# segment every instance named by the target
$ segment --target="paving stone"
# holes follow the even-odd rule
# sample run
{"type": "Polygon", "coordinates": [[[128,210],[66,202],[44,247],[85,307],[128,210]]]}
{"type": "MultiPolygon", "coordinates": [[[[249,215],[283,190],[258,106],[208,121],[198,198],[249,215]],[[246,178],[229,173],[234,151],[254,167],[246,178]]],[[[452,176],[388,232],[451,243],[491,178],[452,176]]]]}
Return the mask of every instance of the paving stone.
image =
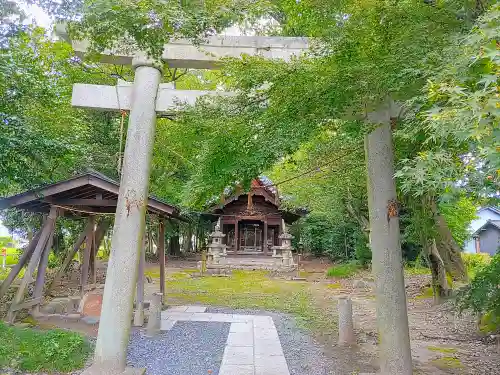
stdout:
{"type": "Polygon", "coordinates": [[[233,321],[232,314],[213,313],[209,313],[211,314],[206,314],[210,316],[210,320],[214,322],[231,322],[233,321]]]}
{"type": "Polygon", "coordinates": [[[189,306],[186,310],[186,312],[191,313],[204,313],[206,311],[207,307],[203,306],[189,306]]]}
{"type": "Polygon", "coordinates": [[[254,375],[254,366],[252,365],[222,365],[219,372],[219,375],[254,375]]]}
{"type": "Polygon", "coordinates": [[[261,356],[255,355],[255,375],[290,375],[286,360],[284,356],[261,356]]]}
{"type": "Polygon", "coordinates": [[[274,323],[271,317],[265,316],[256,316],[253,321],[253,324],[255,328],[266,329],[275,329],[274,323]]]}
{"type": "Polygon", "coordinates": [[[211,314],[203,313],[195,313],[197,312],[193,313],[190,319],[192,321],[211,321],[211,314]]]}
{"type": "Polygon", "coordinates": [[[164,319],[168,319],[182,321],[187,321],[191,320],[193,313],[189,313],[173,312],[163,311],[161,314],[161,318],[164,319]]]}
{"type": "Polygon", "coordinates": [[[226,346],[223,357],[222,364],[222,368],[225,365],[253,365],[254,361],[253,348],[251,347],[246,347],[226,346]]]}
{"type": "Polygon", "coordinates": [[[186,312],[189,307],[190,306],[174,306],[170,307],[166,310],[164,311],[171,312],[186,312]]]}
{"type": "Polygon", "coordinates": [[[172,320],[168,319],[169,320],[161,320],[160,329],[160,331],[166,331],[171,330],[176,323],[177,322],[176,320],[172,320]]]}
{"type": "Polygon", "coordinates": [[[254,344],[253,335],[252,335],[247,332],[230,332],[228,336],[227,342],[226,346],[253,346],[254,344]]]}
{"type": "Polygon", "coordinates": [[[256,339],[254,345],[254,351],[256,356],[262,355],[275,356],[284,356],[281,344],[279,340],[271,339],[256,339]]]}
{"type": "Polygon", "coordinates": [[[254,336],[256,340],[265,339],[270,339],[279,340],[278,334],[276,329],[275,328],[271,329],[264,329],[254,328],[254,336]]]}
{"type": "Polygon", "coordinates": [[[250,323],[242,323],[236,322],[238,323],[232,323],[230,329],[230,333],[242,333],[240,332],[247,333],[251,333],[253,330],[253,325],[250,323]]]}
{"type": "Polygon", "coordinates": [[[235,322],[252,322],[253,324],[253,320],[255,316],[251,315],[245,315],[233,314],[232,317],[232,321],[235,322]]]}

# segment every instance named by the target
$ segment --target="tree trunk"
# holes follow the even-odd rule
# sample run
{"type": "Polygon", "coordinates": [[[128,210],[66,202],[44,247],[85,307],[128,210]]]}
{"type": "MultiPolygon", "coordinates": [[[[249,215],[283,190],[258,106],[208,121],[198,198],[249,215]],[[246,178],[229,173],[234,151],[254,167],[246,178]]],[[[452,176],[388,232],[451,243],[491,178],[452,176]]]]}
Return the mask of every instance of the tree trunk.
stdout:
{"type": "Polygon", "coordinates": [[[438,212],[436,203],[432,202],[431,208],[438,235],[436,242],[437,250],[443,261],[445,269],[449,273],[457,280],[467,281],[467,272],[461,256],[461,249],[453,238],[450,230],[443,216],[438,212]]]}
{"type": "Polygon", "coordinates": [[[169,222],[173,230],[173,232],[169,240],[169,254],[172,255],[180,255],[179,231],[179,226],[178,222],[175,222],[171,220],[169,220],[169,222]]]}
{"type": "Polygon", "coordinates": [[[406,295],[400,239],[399,215],[394,177],[394,158],[391,126],[390,107],[371,116],[372,122],[381,124],[368,133],[365,139],[365,148],[367,168],[367,184],[370,230],[370,246],[372,250],[372,271],[375,281],[375,295],[377,318],[377,326],[379,334],[380,374],[389,375],[409,375],[413,374],[406,295]]]}
{"type": "Polygon", "coordinates": [[[437,241],[433,240],[429,246],[427,251],[428,253],[429,264],[431,269],[432,279],[432,283],[434,298],[435,303],[438,304],[442,302],[444,298],[451,296],[451,289],[448,283],[447,279],[446,270],[442,259],[437,249],[436,242],[437,241]]]}
{"type": "Polygon", "coordinates": [[[183,251],[186,253],[190,251],[192,246],[192,229],[190,225],[189,225],[187,229],[185,238],[183,242],[183,251]]]}

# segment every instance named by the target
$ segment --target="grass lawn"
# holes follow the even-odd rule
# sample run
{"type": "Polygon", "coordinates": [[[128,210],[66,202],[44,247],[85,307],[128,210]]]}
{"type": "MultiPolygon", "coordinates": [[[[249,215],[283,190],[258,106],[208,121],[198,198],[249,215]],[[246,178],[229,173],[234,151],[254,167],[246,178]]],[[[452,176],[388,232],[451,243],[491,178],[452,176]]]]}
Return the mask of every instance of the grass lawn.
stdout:
{"type": "MultiPolygon", "coordinates": [[[[266,271],[233,271],[232,277],[209,277],[194,278],[189,275],[195,270],[187,270],[169,275],[166,284],[168,302],[177,304],[184,303],[195,303],[207,305],[222,306],[238,309],[251,308],[290,313],[295,316],[299,324],[305,328],[317,331],[335,333],[337,328],[336,315],[336,303],[331,301],[324,305],[316,298],[318,286],[310,283],[271,278],[266,271]]],[[[149,272],[151,277],[157,277],[156,272],[149,272]]]]}
{"type": "Polygon", "coordinates": [[[353,263],[346,263],[348,264],[343,264],[335,265],[328,269],[327,274],[328,277],[344,278],[348,278],[354,275],[360,270],[361,266],[358,265],[353,263]]]}
{"type": "Polygon", "coordinates": [[[91,347],[80,334],[59,330],[54,330],[44,331],[28,328],[21,328],[9,326],[0,321],[0,369],[11,368],[25,372],[36,372],[40,371],[49,372],[68,372],[83,367],[91,351],[91,347]]]}

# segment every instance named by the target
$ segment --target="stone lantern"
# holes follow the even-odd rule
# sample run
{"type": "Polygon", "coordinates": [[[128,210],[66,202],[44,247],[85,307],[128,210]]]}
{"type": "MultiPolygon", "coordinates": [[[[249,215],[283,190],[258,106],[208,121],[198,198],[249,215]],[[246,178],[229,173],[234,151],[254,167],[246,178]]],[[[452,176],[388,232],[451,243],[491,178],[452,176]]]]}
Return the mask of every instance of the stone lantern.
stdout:
{"type": "Polygon", "coordinates": [[[276,260],[276,266],[286,268],[294,268],[295,264],[294,265],[292,250],[292,246],[291,242],[294,237],[288,233],[284,219],[282,222],[283,233],[279,237],[281,240],[281,246],[273,246],[273,256],[276,260]]]}
{"type": "Polygon", "coordinates": [[[222,240],[226,235],[221,232],[221,220],[220,217],[215,227],[215,231],[210,234],[211,243],[208,246],[209,250],[208,251],[207,265],[224,265],[225,261],[226,251],[227,245],[223,244],[222,240]]]}

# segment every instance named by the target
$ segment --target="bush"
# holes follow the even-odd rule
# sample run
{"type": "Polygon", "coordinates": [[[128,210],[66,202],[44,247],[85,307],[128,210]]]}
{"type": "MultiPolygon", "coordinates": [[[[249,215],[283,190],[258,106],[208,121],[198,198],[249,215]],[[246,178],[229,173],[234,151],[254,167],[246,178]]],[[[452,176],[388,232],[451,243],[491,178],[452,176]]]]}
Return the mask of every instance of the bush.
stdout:
{"type": "Polygon", "coordinates": [[[492,331],[500,330],[500,288],[498,287],[500,284],[500,253],[491,258],[491,263],[482,266],[478,266],[476,274],[469,285],[460,291],[457,297],[457,302],[460,312],[469,309],[487,318],[488,329],[492,331]]]}
{"type": "Polygon", "coordinates": [[[360,268],[359,264],[353,263],[349,263],[347,264],[342,264],[333,266],[327,270],[327,275],[329,277],[344,278],[347,278],[355,274],[360,268]]]}
{"type": "MultiPolygon", "coordinates": [[[[364,237],[356,223],[334,219],[322,214],[310,214],[295,225],[300,228],[300,233],[293,233],[297,239],[300,238],[305,250],[316,256],[326,256],[335,261],[346,261],[354,259],[359,238],[364,237]]],[[[365,254],[362,259],[367,259],[365,254]]]]}
{"type": "Polygon", "coordinates": [[[81,335],[60,330],[40,331],[28,328],[24,329],[8,326],[0,321],[0,368],[11,368],[27,372],[67,372],[82,368],[90,352],[90,346],[81,335]]]}
{"type": "Polygon", "coordinates": [[[355,257],[358,262],[363,266],[371,264],[372,256],[372,252],[367,240],[366,236],[362,234],[358,234],[356,237],[355,246],[355,257]]]}
{"type": "Polygon", "coordinates": [[[477,271],[491,263],[491,256],[486,253],[462,253],[461,255],[464,263],[467,269],[471,276],[474,276],[477,271]]]}

